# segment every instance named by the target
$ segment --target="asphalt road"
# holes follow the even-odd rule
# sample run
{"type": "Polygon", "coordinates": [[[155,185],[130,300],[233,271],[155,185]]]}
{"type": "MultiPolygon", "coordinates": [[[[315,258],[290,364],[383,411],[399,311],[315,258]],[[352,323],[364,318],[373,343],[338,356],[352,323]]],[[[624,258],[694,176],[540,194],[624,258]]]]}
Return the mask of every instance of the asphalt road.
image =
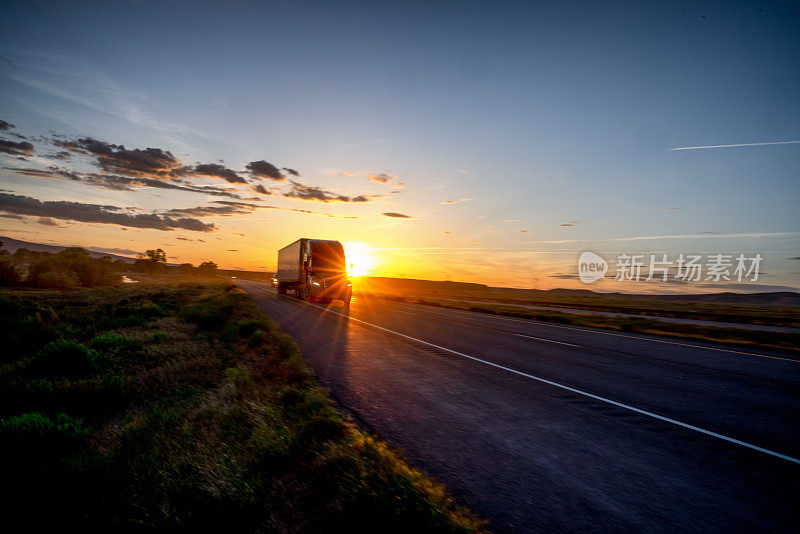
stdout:
{"type": "Polygon", "coordinates": [[[372,431],[405,450],[412,461],[445,483],[457,497],[489,522],[495,532],[566,531],[628,532],[633,531],[795,531],[800,524],[798,483],[800,478],[800,362],[790,356],[635,334],[631,335],[397,302],[353,299],[349,319],[337,303],[324,307],[277,296],[265,283],[237,281],[297,341],[304,356],[336,400],[372,431]]]}

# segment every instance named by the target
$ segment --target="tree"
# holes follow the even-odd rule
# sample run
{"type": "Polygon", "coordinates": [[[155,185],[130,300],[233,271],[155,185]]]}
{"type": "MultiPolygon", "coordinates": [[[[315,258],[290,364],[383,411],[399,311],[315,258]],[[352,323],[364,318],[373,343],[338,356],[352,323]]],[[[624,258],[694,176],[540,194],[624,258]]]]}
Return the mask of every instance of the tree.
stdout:
{"type": "Polygon", "coordinates": [[[144,255],[139,255],[136,260],[134,265],[136,270],[140,272],[145,272],[149,274],[154,274],[163,272],[165,270],[166,256],[164,251],[160,248],[156,249],[150,249],[146,251],[144,255]]]}
{"type": "Polygon", "coordinates": [[[212,276],[216,274],[218,267],[216,263],[212,261],[205,261],[200,264],[197,269],[198,273],[204,275],[210,275],[212,276]]]}
{"type": "Polygon", "coordinates": [[[150,249],[145,252],[145,256],[147,260],[156,263],[166,263],[166,256],[164,251],[160,248],[156,249],[150,249]]]}
{"type": "Polygon", "coordinates": [[[194,266],[190,263],[183,263],[179,265],[179,273],[184,276],[190,276],[194,274],[195,270],[194,266]]]}

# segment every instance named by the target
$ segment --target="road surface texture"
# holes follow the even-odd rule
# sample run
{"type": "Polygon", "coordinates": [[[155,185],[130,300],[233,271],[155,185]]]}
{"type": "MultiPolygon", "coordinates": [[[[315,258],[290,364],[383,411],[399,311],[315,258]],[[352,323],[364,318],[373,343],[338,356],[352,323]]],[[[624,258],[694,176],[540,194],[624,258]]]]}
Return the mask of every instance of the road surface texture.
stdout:
{"type": "Polygon", "coordinates": [[[490,522],[488,527],[497,532],[566,531],[575,532],[794,531],[798,526],[800,467],[800,362],[790,356],[652,336],[627,334],[390,301],[353,298],[350,317],[343,316],[340,304],[313,305],[275,294],[267,283],[237,281],[298,343],[304,356],[335,399],[371,430],[405,450],[412,461],[445,483],[457,497],[490,522]]]}

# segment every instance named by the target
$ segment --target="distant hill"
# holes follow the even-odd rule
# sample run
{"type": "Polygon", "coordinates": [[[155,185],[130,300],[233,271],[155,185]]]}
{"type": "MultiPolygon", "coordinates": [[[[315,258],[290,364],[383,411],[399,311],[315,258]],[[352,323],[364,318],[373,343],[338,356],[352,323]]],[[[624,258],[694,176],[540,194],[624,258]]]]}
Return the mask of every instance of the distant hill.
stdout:
{"type": "Polygon", "coordinates": [[[80,245],[71,245],[67,246],[35,243],[14,239],[0,235],[0,240],[3,244],[3,248],[12,253],[21,248],[37,252],[41,252],[56,253],[70,247],[80,247],[86,249],[93,258],[108,257],[113,260],[120,260],[131,263],[136,259],[131,256],[138,254],[136,251],[118,249],[119,253],[105,252],[80,245]],[[130,254],[130,256],[123,255],[120,254],[130,254]]]}

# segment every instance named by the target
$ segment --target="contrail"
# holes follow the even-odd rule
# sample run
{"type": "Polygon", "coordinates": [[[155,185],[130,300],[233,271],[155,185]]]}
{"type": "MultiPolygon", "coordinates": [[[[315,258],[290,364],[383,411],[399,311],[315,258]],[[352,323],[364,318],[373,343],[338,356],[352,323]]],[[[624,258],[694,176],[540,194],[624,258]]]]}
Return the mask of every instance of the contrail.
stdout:
{"type": "Polygon", "coordinates": [[[774,145],[793,144],[800,143],[800,140],[796,140],[794,141],[785,141],[773,142],[753,143],[735,144],[721,145],[703,146],[685,147],[681,147],[667,149],[672,151],[683,150],[708,149],[717,148],[742,147],[755,146],[774,145]]]}

